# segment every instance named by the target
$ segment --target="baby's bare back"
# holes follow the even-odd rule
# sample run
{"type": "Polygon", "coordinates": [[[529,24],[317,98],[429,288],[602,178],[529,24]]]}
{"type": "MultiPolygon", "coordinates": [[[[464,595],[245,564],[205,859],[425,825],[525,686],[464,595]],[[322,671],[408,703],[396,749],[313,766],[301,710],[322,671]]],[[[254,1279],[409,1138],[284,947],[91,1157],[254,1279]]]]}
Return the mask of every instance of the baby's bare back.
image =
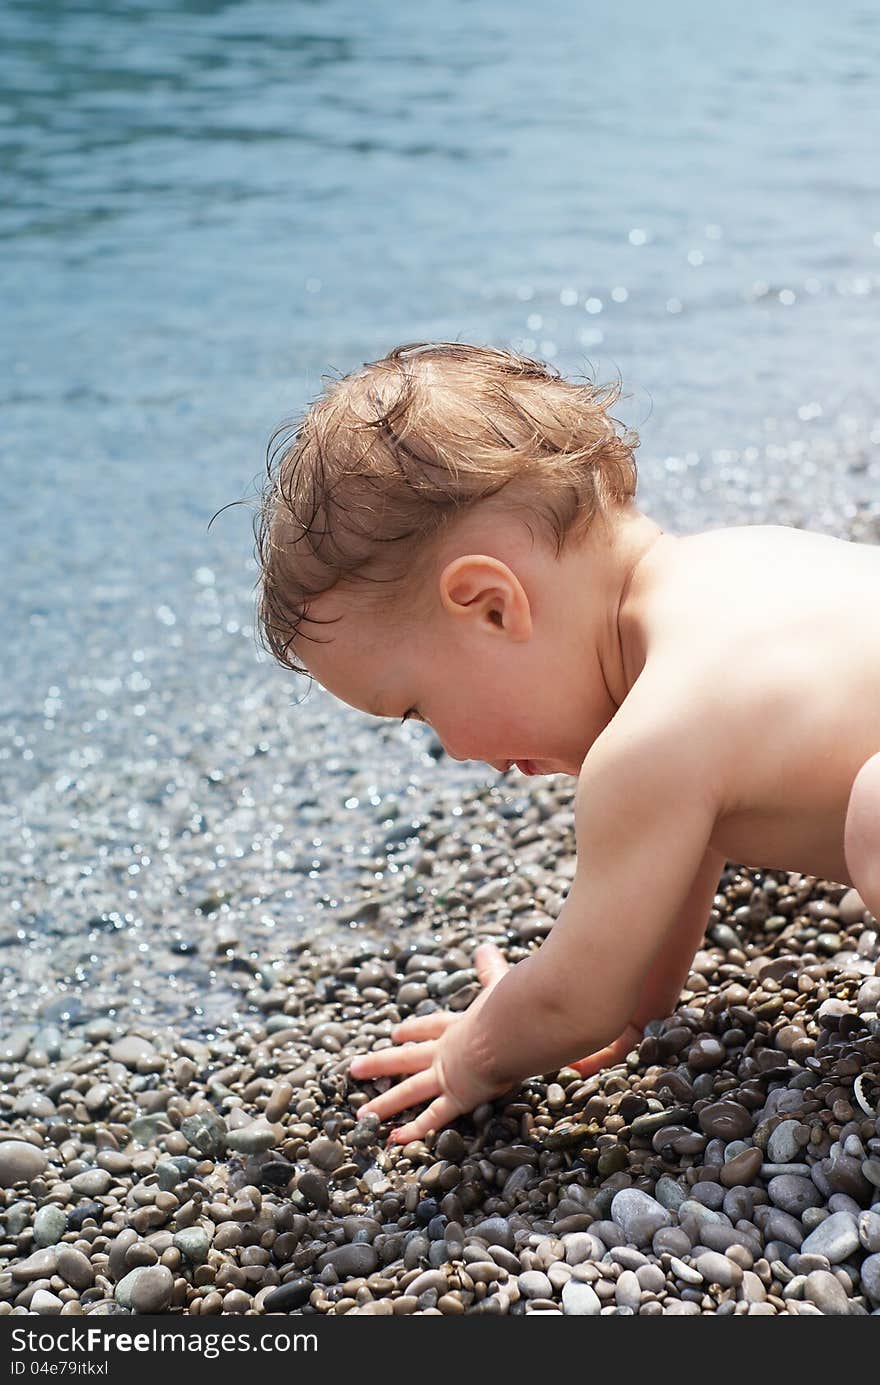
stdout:
{"type": "Polygon", "coordinates": [[[860,767],[880,746],[880,549],[790,528],[762,526],[718,530],[658,544],[646,559],[640,606],[646,647],[645,676],[658,675],[660,688],[671,667],[692,669],[694,696],[710,706],[717,725],[715,774],[720,806],[711,844],[729,859],[748,865],[797,871],[846,883],[850,882],[844,851],[844,825],[851,786],[860,767]]]}

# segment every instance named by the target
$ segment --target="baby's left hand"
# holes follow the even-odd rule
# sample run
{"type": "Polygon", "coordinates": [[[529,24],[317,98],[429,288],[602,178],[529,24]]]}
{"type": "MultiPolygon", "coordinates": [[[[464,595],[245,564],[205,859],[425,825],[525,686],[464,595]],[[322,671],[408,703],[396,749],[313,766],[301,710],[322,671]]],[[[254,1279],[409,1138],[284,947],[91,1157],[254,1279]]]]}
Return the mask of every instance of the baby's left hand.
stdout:
{"type": "Polygon", "coordinates": [[[480,1076],[482,1064],[474,1042],[474,1020],[488,994],[509,968],[498,946],[488,943],[476,948],[475,966],[484,990],[466,1011],[459,1013],[441,1011],[407,1019],[393,1029],[391,1037],[400,1047],[387,1048],[351,1059],[350,1074],[358,1079],[411,1074],[408,1078],[358,1109],[358,1116],[371,1113],[385,1119],[422,1102],[430,1103],[416,1119],[394,1130],[388,1142],[403,1144],[423,1137],[431,1130],[437,1131],[505,1090],[480,1076]]]}

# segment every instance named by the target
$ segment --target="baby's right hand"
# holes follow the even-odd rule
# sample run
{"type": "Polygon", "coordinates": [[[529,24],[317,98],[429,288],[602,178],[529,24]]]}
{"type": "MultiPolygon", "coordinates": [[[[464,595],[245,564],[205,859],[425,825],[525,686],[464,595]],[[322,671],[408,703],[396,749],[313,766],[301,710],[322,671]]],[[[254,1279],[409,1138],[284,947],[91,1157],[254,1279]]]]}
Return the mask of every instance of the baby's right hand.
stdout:
{"type": "Polygon", "coordinates": [[[476,950],[475,965],[483,990],[467,1010],[457,1013],[438,1011],[405,1020],[391,1032],[396,1046],[353,1057],[349,1068],[352,1077],[365,1079],[407,1075],[405,1080],[359,1108],[359,1114],[375,1114],[383,1120],[418,1104],[429,1103],[417,1118],[394,1130],[388,1142],[401,1143],[423,1138],[429,1130],[437,1131],[500,1093],[502,1089],[481,1078],[480,1055],[473,1043],[474,1024],[484,999],[510,967],[496,944],[483,944],[476,950]]]}
{"type": "Polygon", "coordinates": [[[643,1031],[635,1023],[630,1023],[619,1038],[610,1045],[583,1059],[568,1065],[584,1077],[589,1077],[604,1068],[613,1066],[621,1062],[635,1048],[639,1045],[643,1037],[643,1031]]]}

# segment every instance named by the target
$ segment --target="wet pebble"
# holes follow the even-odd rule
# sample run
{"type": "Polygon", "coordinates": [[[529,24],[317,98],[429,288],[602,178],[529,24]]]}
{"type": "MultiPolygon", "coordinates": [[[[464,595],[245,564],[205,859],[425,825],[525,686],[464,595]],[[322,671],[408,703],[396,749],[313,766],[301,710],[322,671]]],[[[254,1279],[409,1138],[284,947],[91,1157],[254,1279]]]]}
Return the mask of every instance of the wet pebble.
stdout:
{"type": "Polygon", "coordinates": [[[42,1150],[31,1144],[20,1140],[10,1139],[0,1141],[0,1188],[10,1188],[20,1182],[29,1183],[42,1174],[48,1166],[48,1158],[42,1150]]]}

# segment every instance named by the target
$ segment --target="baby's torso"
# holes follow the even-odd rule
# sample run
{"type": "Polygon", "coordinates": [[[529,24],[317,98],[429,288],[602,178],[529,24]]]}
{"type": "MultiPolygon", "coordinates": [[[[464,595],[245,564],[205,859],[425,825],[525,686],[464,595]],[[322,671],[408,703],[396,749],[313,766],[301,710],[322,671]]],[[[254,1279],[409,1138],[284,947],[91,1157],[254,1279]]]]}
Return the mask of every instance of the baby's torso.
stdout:
{"type": "Polygon", "coordinates": [[[880,749],[880,549],[794,529],[768,526],[726,529],[676,540],[660,554],[645,593],[643,611],[648,638],[645,674],[671,658],[693,669],[693,686],[723,693],[710,699],[718,720],[718,772],[719,814],[711,843],[728,858],[748,865],[790,870],[849,883],[843,845],[845,817],[852,781],[864,761],[880,749]]]}

